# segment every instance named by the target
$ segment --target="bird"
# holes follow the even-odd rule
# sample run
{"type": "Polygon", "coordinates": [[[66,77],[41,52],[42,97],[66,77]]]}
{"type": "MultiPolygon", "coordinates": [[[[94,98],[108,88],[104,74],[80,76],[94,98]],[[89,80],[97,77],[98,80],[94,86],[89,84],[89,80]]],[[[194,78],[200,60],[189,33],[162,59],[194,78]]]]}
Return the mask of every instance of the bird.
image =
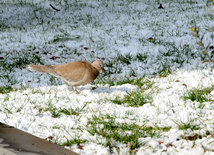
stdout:
{"type": "Polygon", "coordinates": [[[67,83],[73,87],[74,92],[79,93],[76,88],[77,86],[84,85],[91,82],[95,80],[99,74],[101,70],[104,72],[106,72],[104,68],[104,65],[102,61],[100,60],[95,60],[94,62],[90,63],[86,61],[75,61],[64,64],[52,65],[38,65],[30,64],[28,67],[29,70],[32,71],[44,72],[54,76],[58,78],[67,83]]]}

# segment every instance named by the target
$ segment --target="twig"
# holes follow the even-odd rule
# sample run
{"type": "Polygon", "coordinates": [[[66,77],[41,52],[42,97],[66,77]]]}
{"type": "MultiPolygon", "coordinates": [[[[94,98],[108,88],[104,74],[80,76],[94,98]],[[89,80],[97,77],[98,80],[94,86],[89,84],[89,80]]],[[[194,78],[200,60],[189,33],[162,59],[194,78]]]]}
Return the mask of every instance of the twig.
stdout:
{"type": "Polygon", "coordinates": [[[55,11],[59,11],[61,10],[56,8],[51,4],[49,4],[51,8],[55,10],[55,11]]]}

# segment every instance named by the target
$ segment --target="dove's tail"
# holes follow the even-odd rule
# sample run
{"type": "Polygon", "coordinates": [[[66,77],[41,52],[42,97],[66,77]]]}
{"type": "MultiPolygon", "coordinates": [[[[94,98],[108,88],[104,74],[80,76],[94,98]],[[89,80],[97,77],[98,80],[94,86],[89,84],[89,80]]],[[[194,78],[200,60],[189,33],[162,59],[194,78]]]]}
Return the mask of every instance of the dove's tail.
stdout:
{"type": "Polygon", "coordinates": [[[44,66],[40,65],[36,65],[30,64],[28,67],[29,70],[32,71],[36,71],[43,72],[47,73],[52,74],[55,72],[54,69],[54,67],[50,65],[46,65],[44,66]]]}

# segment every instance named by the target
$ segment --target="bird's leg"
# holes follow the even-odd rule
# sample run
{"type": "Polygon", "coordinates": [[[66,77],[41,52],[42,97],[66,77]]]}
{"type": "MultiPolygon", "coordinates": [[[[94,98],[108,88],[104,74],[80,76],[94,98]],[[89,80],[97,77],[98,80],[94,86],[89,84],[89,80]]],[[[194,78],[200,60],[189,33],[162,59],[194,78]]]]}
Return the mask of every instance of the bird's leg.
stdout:
{"type": "Polygon", "coordinates": [[[66,82],[73,87],[73,91],[78,94],[80,93],[77,91],[76,86],[81,85],[84,81],[84,79],[81,80],[77,82],[74,82],[64,79],[65,83],[66,82]],[[74,85],[75,85],[75,86],[74,87],[74,85]]]}
{"type": "Polygon", "coordinates": [[[78,92],[75,86],[73,86],[73,91],[78,94],[80,93],[78,92]]]}
{"type": "Polygon", "coordinates": [[[75,85],[74,87],[72,82],[68,80],[63,78],[62,80],[71,86],[72,86],[74,92],[78,94],[79,94],[79,93],[76,88],[75,85]]]}

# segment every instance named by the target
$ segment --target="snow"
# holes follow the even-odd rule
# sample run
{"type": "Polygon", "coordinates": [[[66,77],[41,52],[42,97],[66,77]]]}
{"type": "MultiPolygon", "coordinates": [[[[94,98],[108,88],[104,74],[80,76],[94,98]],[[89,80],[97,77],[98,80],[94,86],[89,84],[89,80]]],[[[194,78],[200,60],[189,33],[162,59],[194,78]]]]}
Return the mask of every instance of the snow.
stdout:
{"type": "MultiPolygon", "coordinates": [[[[16,91],[0,95],[0,121],[45,139],[51,136],[55,138],[51,141],[61,144],[67,140],[78,138],[88,141],[82,144],[83,149],[78,148],[77,144],[64,147],[81,154],[110,154],[110,149],[106,145],[107,139],[99,134],[92,135],[87,130],[88,121],[95,116],[107,115],[114,116],[117,123],[125,123],[151,127],[170,127],[169,131],[161,132],[159,137],[139,137],[140,147],[135,150],[137,154],[193,154],[197,155],[204,154],[213,154],[214,112],[213,101],[203,102],[203,108],[199,108],[201,103],[189,100],[184,101],[183,97],[192,89],[201,89],[214,86],[213,62],[203,62],[203,48],[197,44],[199,40],[193,36],[190,28],[196,25],[199,29],[205,46],[212,45],[214,33],[207,30],[213,28],[213,13],[214,7],[211,2],[203,0],[189,1],[160,1],[165,9],[158,9],[159,2],[147,0],[143,1],[124,1],[120,0],[114,1],[95,0],[65,1],[60,2],[48,0],[41,1],[25,0],[20,1],[10,0],[0,2],[0,57],[4,58],[1,62],[12,64],[18,58],[24,59],[25,55],[36,54],[44,64],[59,64],[77,60],[93,61],[97,59],[103,59],[106,66],[107,74],[101,73],[95,82],[77,88],[81,94],[75,94],[71,87],[56,79],[46,74],[27,71],[27,64],[20,68],[15,66],[11,69],[0,65],[0,86],[12,86],[16,91]],[[153,101],[138,107],[133,107],[115,104],[110,101],[117,97],[122,98],[128,93],[139,89],[135,84],[111,85],[107,80],[115,82],[126,79],[140,79],[143,75],[155,84],[150,88],[155,90],[152,95],[153,101]],[[66,115],[61,112],[59,117],[54,117],[52,111],[61,109],[72,109],[79,114],[66,115]],[[189,123],[193,126],[201,127],[198,130],[190,129],[179,130],[179,125],[189,123]],[[164,78],[158,75],[165,65],[171,69],[171,73],[164,78]],[[119,54],[126,55],[131,55],[130,63],[125,63],[117,58],[119,54]],[[193,141],[181,137],[197,135],[203,136],[193,141]],[[138,53],[146,55],[146,60],[142,61],[136,58],[138,53]],[[58,12],[54,11],[49,5],[50,4],[61,10],[58,12]],[[56,55],[58,59],[49,59],[56,55]]],[[[129,154],[129,144],[112,140],[113,144],[119,148],[120,152],[113,146],[113,154],[129,154]]],[[[214,89],[208,96],[213,99],[214,89]]]]}

